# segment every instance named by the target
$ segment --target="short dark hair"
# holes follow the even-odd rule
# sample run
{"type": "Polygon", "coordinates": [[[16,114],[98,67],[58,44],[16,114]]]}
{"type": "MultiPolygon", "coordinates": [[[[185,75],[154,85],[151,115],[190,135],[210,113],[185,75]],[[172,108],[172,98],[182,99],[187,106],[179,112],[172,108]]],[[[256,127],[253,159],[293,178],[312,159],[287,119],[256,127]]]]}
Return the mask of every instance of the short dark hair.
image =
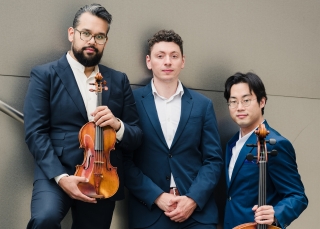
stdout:
{"type": "MultiPolygon", "coordinates": [[[[263,83],[259,76],[251,72],[249,72],[245,74],[238,72],[228,78],[225,83],[225,87],[224,96],[227,101],[229,100],[230,96],[231,87],[235,84],[242,83],[247,83],[251,92],[253,91],[257,97],[257,101],[259,104],[263,97],[264,98],[265,98],[267,102],[267,96],[265,88],[263,83]]],[[[264,112],[264,106],[261,110],[263,116],[264,112]]]]}
{"type": "Polygon", "coordinates": [[[79,18],[83,13],[88,12],[95,16],[96,16],[102,19],[108,23],[108,26],[107,35],[110,29],[110,25],[112,21],[112,16],[104,7],[99,4],[93,3],[94,4],[86,5],[84,6],[79,9],[75,15],[73,22],[73,28],[76,28],[79,24],[79,18]]]}
{"type": "Polygon", "coordinates": [[[159,31],[153,35],[153,37],[148,40],[148,55],[152,54],[151,53],[151,50],[154,45],[155,44],[163,41],[168,42],[173,42],[179,46],[182,56],[183,54],[183,41],[181,37],[176,33],[172,30],[161,30],[159,31]]]}

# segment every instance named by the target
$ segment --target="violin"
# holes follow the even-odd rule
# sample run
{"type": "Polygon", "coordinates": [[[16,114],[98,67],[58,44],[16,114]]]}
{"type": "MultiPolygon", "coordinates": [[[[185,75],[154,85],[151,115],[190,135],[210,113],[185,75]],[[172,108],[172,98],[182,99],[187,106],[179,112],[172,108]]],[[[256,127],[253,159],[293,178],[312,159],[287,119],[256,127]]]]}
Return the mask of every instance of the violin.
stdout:
{"type": "MultiPolygon", "coordinates": [[[[85,124],[80,130],[78,135],[80,144],[80,148],[84,148],[84,159],[82,164],[76,166],[76,171],[74,175],[88,178],[88,182],[84,183],[84,182],[78,184],[78,187],[81,192],[89,197],[102,199],[111,197],[116,193],[119,187],[119,178],[117,172],[117,168],[112,166],[110,162],[110,151],[115,149],[116,133],[114,129],[110,126],[102,127],[98,126],[97,127],[93,121],[85,124]]],[[[96,74],[95,81],[95,89],[90,89],[91,92],[97,92],[97,106],[102,106],[102,91],[107,89],[105,81],[101,82],[103,78],[100,72],[96,74]]]]}
{"type": "MultiPolygon", "coordinates": [[[[264,124],[260,124],[258,128],[255,132],[257,136],[257,144],[247,144],[247,146],[252,147],[257,147],[257,156],[253,156],[250,152],[247,156],[247,160],[252,161],[253,159],[257,159],[257,164],[259,164],[259,184],[258,203],[258,207],[266,205],[266,195],[267,191],[266,186],[266,170],[268,158],[268,154],[272,156],[277,156],[277,150],[272,150],[271,152],[267,152],[266,142],[272,145],[276,143],[276,139],[264,140],[269,133],[264,124]]],[[[239,225],[232,229],[280,229],[279,227],[271,225],[263,224],[258,224],[255,222],[250,222],[252,223],[247,223],[239,225]]]]}

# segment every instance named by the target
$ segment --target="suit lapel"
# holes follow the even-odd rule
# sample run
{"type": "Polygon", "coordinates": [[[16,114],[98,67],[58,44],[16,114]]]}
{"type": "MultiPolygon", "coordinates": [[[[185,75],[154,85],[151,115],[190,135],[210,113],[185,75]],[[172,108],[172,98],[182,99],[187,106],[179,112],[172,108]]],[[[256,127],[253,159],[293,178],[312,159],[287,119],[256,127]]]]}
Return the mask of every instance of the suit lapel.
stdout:
{"type": "Polygon", "coordinates": [[[173,140],[171,148],[173,147],[176,142],[177,142],[183,131],[185,127],[190,116],[190,115],[193,105],[192,97],[191,96],[188,89],[184,87],[184,93],[181,99],[181,114],[179,123],[173,140]]]}
{"type": "Polygon", "coordinates": [[[63,57],[59,59],[58,64],[59,65],[53,67],[56,71],[58,76],[61,80],[65,87],[65,88],[72,99],[79,110],[84,119],[88,121],[88,119],[86,109],[83,100],[73,73],[71,68],[67,60],[66,55],[63,56],[63,57]]]}
{"type": "Polygon", "coordinates": [[[102,92],[102,105],[107,105],[109,101],[111,90],[112,92],[112,78],[110,74],[110,71],[107,70],[109,69],[102,65],[99,65],[99,70],[103,77],[103,81],[104,79],[107,83],[106,85],[108,88],[108,90],[102,92]]]}
{"type": "Polygon", "coordinates": [[[151,123],[154,128],[154,129],[162,143],[167,147],[168,147],[162,131],[161,125],[159,120],[156,108],[153,93],[152,95],[151,83],[144,88],[144,89],[142,101],[143,106],[151,123]]]}
{"type": "Polygon", "coordinates": [[[237,175],[244,162],[246,159],[247,154],[251,152],[254,148],[255,147],[249,147],[245,144],[252,143],[250,144],[255,144],[257,140],[256,137],[255,133],[252,133],[251,135],[243,146],[239,154],[237,159],[232,173],[231,180],[229,184],[229,188],[231,186],[237,175]]]}

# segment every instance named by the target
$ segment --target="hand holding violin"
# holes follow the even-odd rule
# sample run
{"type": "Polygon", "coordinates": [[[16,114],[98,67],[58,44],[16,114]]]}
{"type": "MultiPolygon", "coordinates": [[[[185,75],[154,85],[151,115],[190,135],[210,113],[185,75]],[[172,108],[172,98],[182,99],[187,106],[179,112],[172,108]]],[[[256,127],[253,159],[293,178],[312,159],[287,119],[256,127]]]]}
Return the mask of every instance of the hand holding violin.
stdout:
{"type": "Polygon", "coordinates": [[[61,178],[58,184],[72,199],[76,199],[84,202],[93,203],[97,203],[96,199],[95,198],[91,198],[83,194],[79,189],[77,185],[81,182],[87,182],[87,180],[85,177],[73,176],[67,176],[61,178]]]}
{"type": "Polygon", "coordinates": [[[110,126],[116,131],[120,129],[121,125],[120,121],[116,118],[108,107],[109,106],[98,106],[93,113],[90,114],[94,117],[94,121],[97,126],[104,127],[109,125],[110,126]]]}

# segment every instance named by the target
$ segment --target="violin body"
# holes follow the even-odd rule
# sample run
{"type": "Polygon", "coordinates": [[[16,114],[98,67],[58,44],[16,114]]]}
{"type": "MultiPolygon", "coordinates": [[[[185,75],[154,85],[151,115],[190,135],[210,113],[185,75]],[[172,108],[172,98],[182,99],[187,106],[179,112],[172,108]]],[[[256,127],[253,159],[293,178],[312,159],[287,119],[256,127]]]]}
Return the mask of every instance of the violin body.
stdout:
{"type": "Polygon", "coordinates": [[[93,198],[108,198],[114,195],[117,191],[119,187],[119,180],[117,172],[117,168],[112,166],[110,162],[110,151],[114,150],[114,146],[116,141],[116,134],[113,128],[109,126],[101,128],[96,126],[93,122],[89,122],[80,129],[79,136],[80,148],[84,148],[84,160],[82,165],[77,165],[75,175],[78,176],[85,177],[90,181],[87,183],[79,183],[78,186],[81,192],[86,195],[93,198]],[[103,131],[101,133],[103,137],[103,145],[102,150],[96,149],[96,129],[99,128],[103,131]]]}
{"type": "MultiPolygon", "coordinates": [[[[246,224],[242,224],[233,228],[234,229],[257,229],[258,227],[257,223],[244,223],[246,224]]],[[[265,228],[268,229],[279,229],[281,228],[271,225],[265,225],[265,228]]]]}

